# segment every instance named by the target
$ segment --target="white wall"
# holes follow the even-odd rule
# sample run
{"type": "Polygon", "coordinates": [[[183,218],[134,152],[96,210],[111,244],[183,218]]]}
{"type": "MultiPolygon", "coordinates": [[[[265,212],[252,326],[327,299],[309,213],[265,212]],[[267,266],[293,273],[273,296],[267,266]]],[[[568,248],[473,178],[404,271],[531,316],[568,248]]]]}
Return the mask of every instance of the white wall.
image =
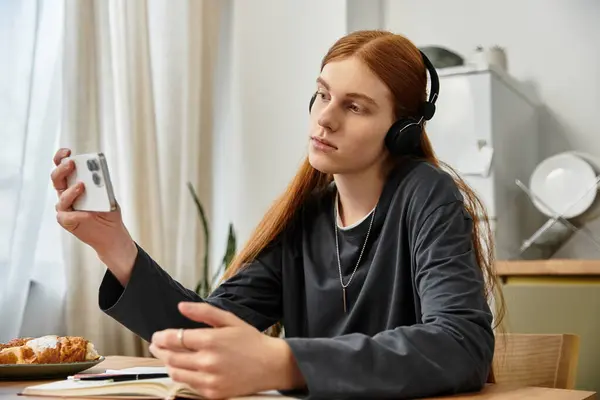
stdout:
{"type": "Polygon", "coordinates": [[[490,46],[496,44],[507,48],[509,72],[519,80],[532,82],[546,108],[541,110],[540,129],[540,156],[544,157],[565,150],[583,150],[600,156],[600,121],[597,114],[600,109],[600,47],[597,42],[600,37],[600,2],[596,0],[582,0],[560,1],[536,0],[477,1],[467,0],[385,0],[385,28],[405,35],[418,45],[444,45],[468,58],[477,45],[490,46]]]}

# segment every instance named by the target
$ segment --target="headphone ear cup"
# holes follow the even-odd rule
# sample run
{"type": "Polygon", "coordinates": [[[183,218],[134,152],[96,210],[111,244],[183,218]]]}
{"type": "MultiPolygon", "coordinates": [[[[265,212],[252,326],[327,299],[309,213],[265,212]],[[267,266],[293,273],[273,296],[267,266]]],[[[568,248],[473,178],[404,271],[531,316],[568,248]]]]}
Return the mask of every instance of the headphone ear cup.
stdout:
{"type": "Polygon", "coordinates": [[[434,103],[428,102],[426,102],[422,104],[421,109],[421,114],[425,120],[429,120],[434,116],[436,109],[436,107],[434,103]]]}
{"type": "Polygon", "coordinates": [[[317,93],[313,94],[310,100],[309,105],[309,112],[310,114],[313,105],[316,99],[316,94],[317,93]]]}
{"type": "Polygon", "coordinates": [[[422,156],[421,145],[422,127],[415,119],[401,119],[393,124],[388,131],[385,138],[385,145],[390,153],[395,156],[402,156],[411,155],[422,156]]]}

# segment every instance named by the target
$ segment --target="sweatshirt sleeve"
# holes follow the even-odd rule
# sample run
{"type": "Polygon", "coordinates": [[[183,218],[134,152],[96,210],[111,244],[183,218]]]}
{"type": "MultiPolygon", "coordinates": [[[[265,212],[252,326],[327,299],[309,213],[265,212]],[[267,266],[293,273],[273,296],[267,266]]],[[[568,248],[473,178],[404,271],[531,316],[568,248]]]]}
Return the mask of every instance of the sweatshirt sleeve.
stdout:
{"type": "Polygon", "coordinates": [[[421,323],[410,326],[399,326],[372,336],[357,333],[331,338],[286,338],[306,382],[310,397],[373,397],[414,398],[479,390],[485,384],[493,357],[494,341],[491,312],[484,295],[483,275],[477,263],[472,243],[472,221],[459,201],[438,207],[423,221],[412,240],[414,282],[421,308],[421,323]]]}
{"type": "Polygon", "coordinates": [[[129,282],[124,288],[110,271],[106,272],[99,289],[99,305],[102,311],[144,339],[150,342],[153,332],[170,328],[194,328],[207,326],[188,319],[179,313],[177,306],[179,302],[206,302],[233,313],[258,329],[263,330],[277,322],[281,317],[281,287],[280,248],[278,243],[269,248],[254,262],[250,264],[237,274],[218,287],[204,300],[193,291],[185,288],[163,269],[138,245],[138,252],[129,282]]]}

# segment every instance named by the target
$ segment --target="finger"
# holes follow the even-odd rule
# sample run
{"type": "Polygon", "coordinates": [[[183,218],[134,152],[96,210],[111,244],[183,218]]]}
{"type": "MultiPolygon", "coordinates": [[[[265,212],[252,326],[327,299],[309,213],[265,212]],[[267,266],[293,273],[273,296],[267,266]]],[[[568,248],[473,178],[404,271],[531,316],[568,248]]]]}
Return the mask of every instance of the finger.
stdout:
{"type": "Polygon", "coordinates": [[[202,361],[210,359],[207,356],[203,357],[197,352],[186,352],[172,351],[168,349],[160,347],[152,343],[149,348],[151,353],[157,358],[163,361],[166,366],[183,369],[194,370],[200,370],[208,372],[214,369],[214,363],[207,363],[202,361]]]}
{"type": "Polygon", "coordinates": [[[220,383],[221,381],[217,376],[209,373],[204,373],[200,371],[195,371],[171,367],[167,367],[167,372],[173,381],[186,384],[191,387],[203,397],[209,399],[220,399],[225,397],[224,392],[224,386],[220,383]]]}
{"type": "Polygon", "coordinates": [[[71,152],[71,150],[66,148],[60,148],[55,154],[53,158],[53,162],[57,167],[61,162],[63,158],[70,156],[71,152]]]}
{"type": "Polygon", "coordinates": [[[214,327],[241,326],[247,325],[247,323],[239,318],[234,314],[203,302],[182,302],[178,304],[181,314],[194,321],[204,323],[214,327]]]}
{"type": "Polygon", "coordinates": [[[69,174],[73,171],[75,167],[73,161],[65,158],[51,173],[51,179],[53,186],[57,191],[60,195],[63,191],[67,189],[67,178],[69,174]]]}
{"type": "Polygon", "coordinates": [[[72,209],[72,206],[77,197],[83,193],[84,187],[83,183],[79,182],[78,183],[67,189],[62,192],[56,205],[56,211],[67,211],[72,209]]]}
{"type": "Polygon", "coordinates": [[[172,351],[186,352],[195,351],[202,349],[214,348],[215,344],[217,340],[214,329],[210,328],[200,328],[196,329],[187,329],[183,330],[183,335],[181,340],[179,336],[179,329],[168,329],[154,333],[151,340],[153,345],[172,351]]]}
{"type": "Polygon", "coordinates": [[[169,354],[173,353],[172,351],[166,348],[160,347],[154,343],[150,343],[149,350],[152,355],[163,362],[163,363],[168,364],[167,361],[169,354]]]}
{"type": "Polygon", "coordinates": [[[86,212],[74,211],[59,211],[56,217],[59,224],[65,229],[70,232],[74,231],[78,227],[81,222],[90,217],[90,214],[86,212]]]}

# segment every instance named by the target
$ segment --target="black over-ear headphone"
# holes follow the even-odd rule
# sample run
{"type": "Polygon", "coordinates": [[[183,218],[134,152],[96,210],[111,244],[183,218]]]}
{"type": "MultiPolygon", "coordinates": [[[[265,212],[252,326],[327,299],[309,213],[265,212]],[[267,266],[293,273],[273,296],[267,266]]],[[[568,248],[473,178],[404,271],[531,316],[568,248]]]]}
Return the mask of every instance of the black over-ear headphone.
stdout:
{"type": "MultiPolygon", "coordinates": [[[[422,123],[426,120],[430,120],[435,113],[436,108],[435,103],[439,94],[439,79],[435,68],[423,52],[420,52],[422,56],[425,66],[429,73],[430,79],[430,92],[428,100],[421,105],[418,117],[405,117],[398,120],[391,126],[386,135],[385,139],[385,143],[390,153],[396,156],[412,155],[419,156],[424,156],[421,151],[422,123]]],[[[309,113],[316,98],[316,93],[310,98],[309,113]]]]}

